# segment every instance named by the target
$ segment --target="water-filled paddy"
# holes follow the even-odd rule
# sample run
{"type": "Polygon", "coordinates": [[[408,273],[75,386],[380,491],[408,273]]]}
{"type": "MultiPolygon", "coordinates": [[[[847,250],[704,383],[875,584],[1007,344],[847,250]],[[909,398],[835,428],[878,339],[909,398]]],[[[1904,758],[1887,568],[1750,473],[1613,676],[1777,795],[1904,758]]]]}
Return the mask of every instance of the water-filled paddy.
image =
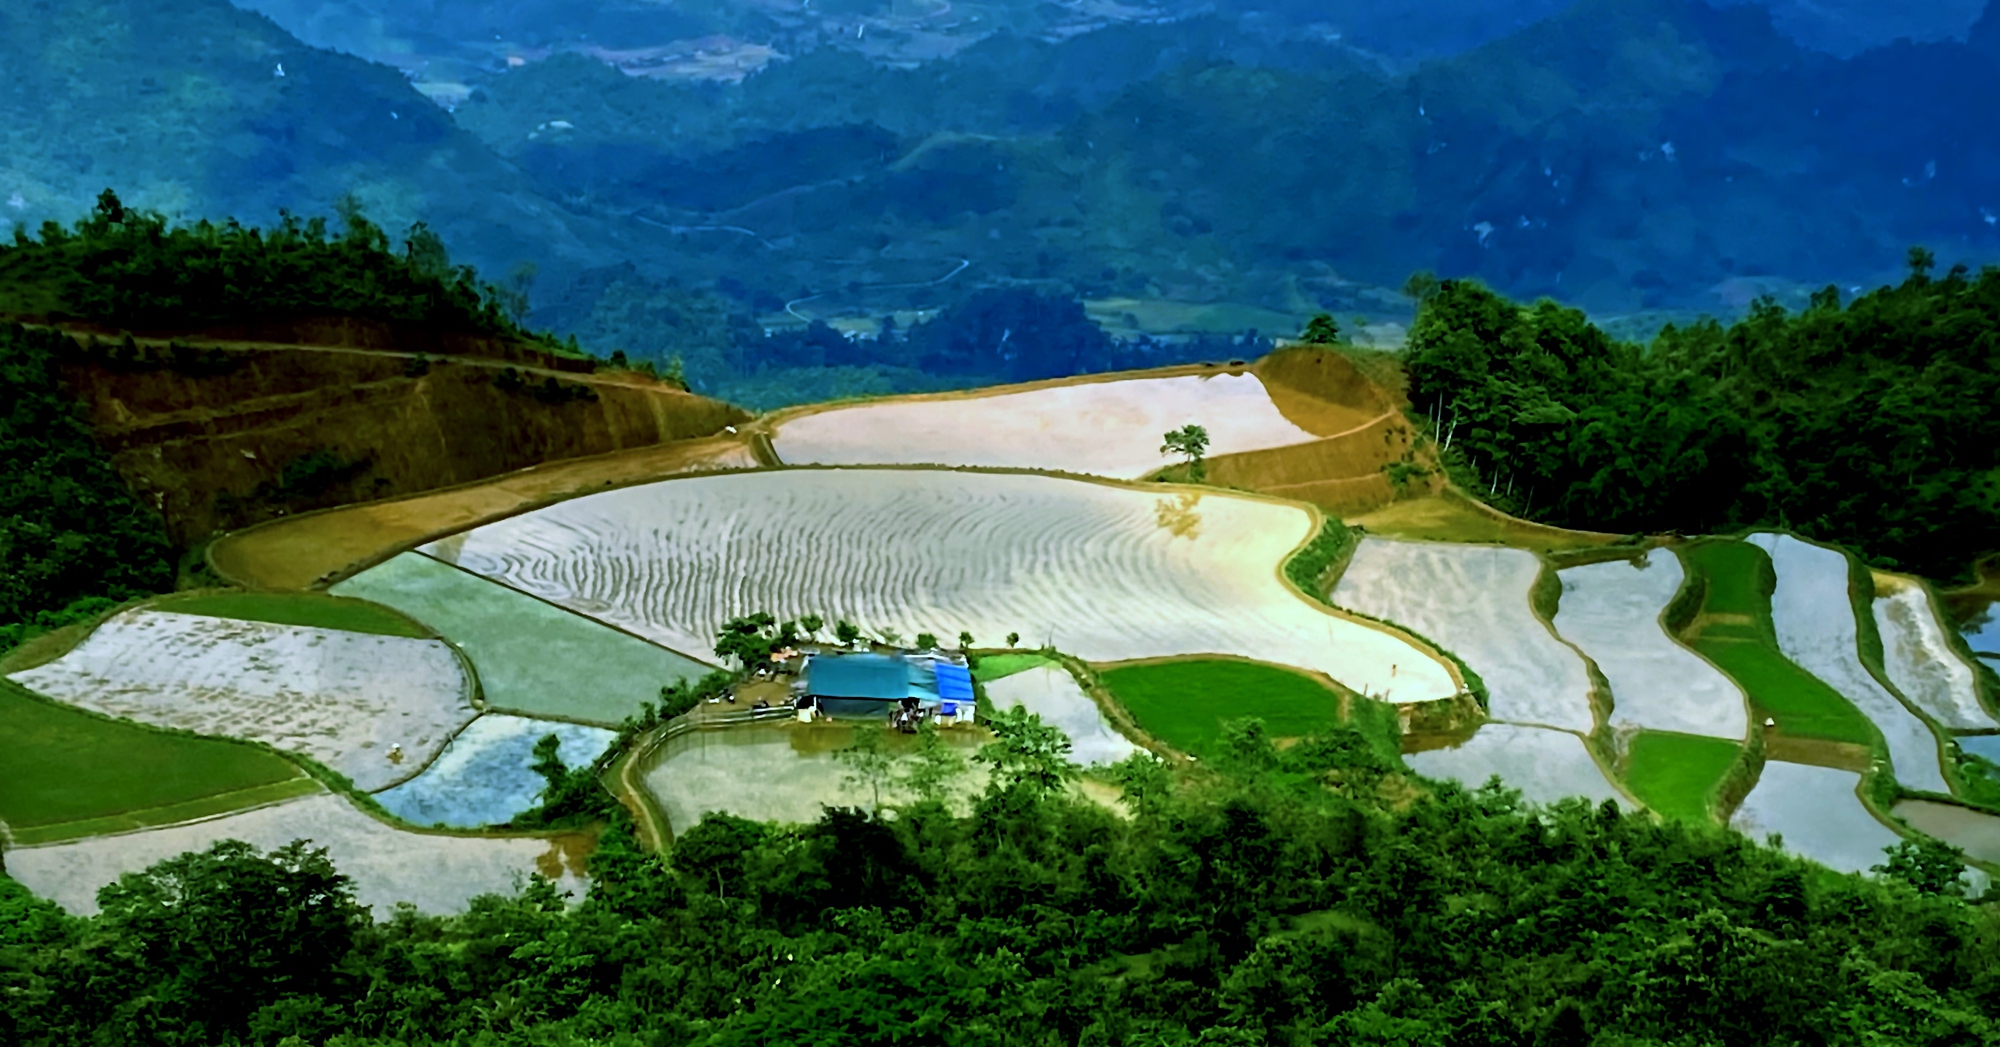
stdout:
{"type": "Polygon", "coordinates": [[[1946,727],[1964,729],[2000,728],[2000,724],[1981,705],[1973,669],[1949,643],[1943,622],[1928,590],[1916,582],[1878,574],[1873,612],[1880,634],[1883,650],[1883,663],[1891,683],[1915,706],[1946,727]]]}
{"type": "Polygon", "coordinates": [[[1597,801],[1614,798],[1629,808],[1633,804],[1612,785],[1577,735],[1554,729],[1488,722],[1469,739],[1456,747],[1404,754],[1403,760],[1415,771],[1427,777],[1454,780],[1469,788],[1482,787],[1491,776],[1498,775],[1506,787],[1520,791],[1526,800],[1544,804],[1575,795],[1597,801]]]}
{"type": "Polygon", "coordinates": [[[1018,707],[1040,716],[1043,722],[1059,728],[1072,742],[1072,761],[1087,767],[1117,763],[1140,748],[1112,728],[1095,702],[1084,692],[1070,672],[1059,665],[1041,665],[984,683],[987,696],[996,709],[1003,710],[1018,707]]]}
{"type": "Polygon", "coordinates": [[[1906,800],[1896,804],[1893,813],[1924,833],[1957,847],[1969,858],[1989,863],[2000,864],[2000,817],[1958,805],[1924,800],[1906,800]]]}
{"type": "Polygon", "coordinates": [[[534,760],[533,747],[547,734],[559,737],[559,758],[571,768],[589,765],[617,738],[611,730],[490,713],[480,717],[459,733],[424,771],[410,781],[375,795],[384,808],[403,820],[417,825],[468,828],[502,823],[535,806],[546,780],[529,769],[534,760]]]}
{"type": "Polygon", "coordinates": [[[394,607],[431,626],[458,645],[475,666],[487,704],[490,708],[612,725],[639,711],[639,703],[656,700],[662,685],[699,676],[712,667],[419,553],[404,553],[334,587],[335,594],[357,596],[394,607]]]}
{"type": "Polygon", "coordinates": [[[1653,550],[1632,561],[1618,560],[1561,570],[1562,596],[1554,622],[1557,632],[1594,660],[1610,684],[1613,707],[1609,722],[1615,727],[1628,727],[1741,740],[1746,735],[1747,715],[1743,691],[1717,669],[1667,635],[1658,616],[1680,589],[1685,575],[1679,559],[1670,550],[1653,550]]]}
{"type": "Polygon", "coordinates": [[[1862,804],[1855,792],[1860,778],[1855,772],[1769,760],[1764,766],[1758,782],[1730,820],[1733,827],[1761,841],[1769,834],[1779,833],[1785,850],[1841,871],[1863,873],[1884,860],[1884,848],[1896,844],[1901,837],[1874,817],[1862,804]]]}

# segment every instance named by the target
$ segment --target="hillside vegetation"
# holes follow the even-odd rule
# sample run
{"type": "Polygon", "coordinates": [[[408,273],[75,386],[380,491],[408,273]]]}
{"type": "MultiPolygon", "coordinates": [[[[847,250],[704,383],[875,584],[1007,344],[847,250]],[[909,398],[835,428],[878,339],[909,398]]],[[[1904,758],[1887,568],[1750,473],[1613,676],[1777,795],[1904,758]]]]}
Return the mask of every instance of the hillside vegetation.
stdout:
{"type": "Polygon", "coordinates": [[[904,805],[892,818],[833,808],[809,825],[779,827],[716,814],[681,832],[666,861],[636,850],[628,826],[611,825],[591,860],[589,897],[573,909],[542,881],[454,917],[368,916],[326,856],[302,845],[264,857],[233,843],[170,861],[103,889],[101,916],[73,920],[0,879],[0,1031],[22,1047],[76,1043],[335,1043],[350,1047],[455,1043],[620,1044],[1283,1044],[1549,1047],[1555,1045],[1969,1044],[1991,1042],[2000,987],[2000,930],[1991,907],[1959,900],[1954,857],[1932,845],[1903,844],[1879,881],[1832,874],[1732,833],[1572,801],[1537,811],[1506,791],[1419,783],[1359,733],[1339,730],[1278,749],[1256,721],[1232,723],[1187,781],[1143,756],[1122,766],[1130,820],[1066,793],[1061,737],[1038,723],[1002,719],[981,757],[992,782],[964,817],[931,800],[904,805]]]}
{"type": "Polygon", "coordinates": [[[1577,312],[1546,300],[1525,308],[1473,282],[1445,281],[1423,300],[1406,356],[1412,402],[1451,443],[1450,456],[1474,475],[1465,479],[1503,508],[1551,524],[1606,531],[1724,532],[1755,526],[1778,527],[1861,550],[1876,563],[1945,578],[1958,576],[1978,555],[2000,548],[2000,395],[2000,267],[1932,276],[1930,253],[1918,249],[1908,279],[1846,302],[1830,287],[1797,314],[1764,300],[1741,323],[1667,327],[1649,347],[1616,341],[1577,312]]]}

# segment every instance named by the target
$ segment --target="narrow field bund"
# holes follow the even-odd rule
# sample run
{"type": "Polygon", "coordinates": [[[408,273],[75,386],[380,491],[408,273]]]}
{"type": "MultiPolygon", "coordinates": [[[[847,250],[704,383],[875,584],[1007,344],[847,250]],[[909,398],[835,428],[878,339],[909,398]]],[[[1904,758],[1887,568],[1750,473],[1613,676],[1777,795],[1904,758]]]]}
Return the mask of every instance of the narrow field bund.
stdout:
{"type": "Polygon", "coordinates": [[[433,835],[400,830],[368,816],[338,795],[320,794],[218,818],[133,833],[10,850],[7,856],[8,874],[37,894],[80,916],[97,913],[96,892],[123,874],[139,872],[160,861],[234,838],[268,851],[302,838],[327,850],[341,873],[354,879],[357,898],[380,920],[389,919],[397,902],[412,902],[421,912],[447,914],[463,911],[472,898],[484,894],[511,894],[538,871],[579,896],[583,890],[581,856],[558,842],[542,838],[433,835]]]}
{"type": "Polygon", "coordinates": [[[317,783],[285,758],[247,743],[165,731],[78,710],[32,694],[17,684],[0,680],[0,814],[18,846],[138,828],[145,825],[208,815],[320,789],[317,783]]]}
{"type": "Polygon", "coordinates": [[[1617,789],[1591,755],[1582,738],[1569,732],[1542,727],[1488,722],[1468,739],[1453,747],[1406,753],[1403,758],[1408,767],[1427,778],[1454,781],[1469,789],[1478,789],[1496,774],[1507,789],[1518,790],[1526,801],[1547,804],[1571,797],[1582,797],[1596,803],[1613,799],[1630,808],[1634,802],[1617,789]]]}
{"type": "Polygon", "coordinates": [[[639,711],[642,702],[656,701],[663,685],[699,678],[713,666],[418,552],[401,554],[333,587],[333,592],[394,607],[444,634],[474,664],[488,709],[613,726],[639,711]]]}
{"type": "Polygon", "coordinates": [[[1943,726],[1956,729],[2000,729],[2000,723],[1981,705],[1974,667],[1963,660],[1949,640],[1938,608],[1921,582],[1879,573],[1875,576],[1877,595],[1871,606],[1883,647],[1883,666],[1892,685],[1912,704],[1943,726]]]}
{"type": "Polygon", "coordinates": [[[987,696],[997,711],[1018,708],[1039,716],[1043,723],[1060,729],[1072,744],[1071,761],[1086,767],[1111,765],[1141,750],[1138,746],[1116,731],[1105,718],[1102,711],[1064,666],[1046,663],[983,682],[987,696]]]}
{"type": "Polygon", "coordinates": [[[1248,718],[1262,719],[1271,737],[1302,737],[1324,732],[1341,724],[1342,694],[1307,675],[1289,669],[1243,661],[1199,658],[1158,661],[1139,665],[1099,667],[1098,677],[1143,732],[1182,752],[1201,756],[1210,752],[1223,722],[1248,718]]]}
{"type": "Polygon", "coordinates": [[[590,766],[618,737],[612,730],[490,713],[480,716],[458,734],[423,772],[409,781],[373,796],[386,811],[413,825],[470,828],[501,824],[534,807],[547,782],[531,769],[534,746],[551,733],[559,739],[558,757],[570,768],[590,766]]]}
{"type": "Polygon", "coordinates": [[[790,465],[918,464],[1038,469],[1130,479],[1145,477],[1171,462],[1159,452],[1163,433],[1193,423],[1208,429],[1211,456],[1312,442],[1319,436],[1285,418],[1255,374],[1210,373],[1079,381],[1027,389],[880,401],[807,413],[780,420],[771,440],[779,459],[790,465]]]}
{"type": "Polygon", "coordinates": [[[1488,692],[1490,717],[1496,720],[1587,732],[1594,728],[1589,672],[1582,657],[1556,637],[1535,613],[1530,595],[1545,565],[1526,551],[1496,547],[1391,540],[1371,537],[1361,540],[1332,595],[1334,604],[1410,628],[1450,650],[1483,679],[1488,692]]]}
{"type": "Polygon", "coordinates": [[[1189,654],[1236,655],[1324,672],[1346,686],[1403,702],[1448,698],[1460,689],[1446,662],[1392,632],[1338,615],[1305,600],[1279,577],[1279,565],[1314,531],[1316,517],[1298,506],[1192,489],[1142,488],[1037,475],[906,469],[804,469],[689,478],[580,498],[431,544],[425,551],[489,578],[678,649],[704,649],[723,621],[750,612],[851,621],[869,633],[1000,636],[1017,631],[1030,645],[1055,647],[1093,664],[1189,654]]]}
{"type": "Polygon", "coordinates": [[[1686,565],[1700,580],[1703,601],[1682,638],[1744,688],[1760,714],[1778,720],[1777,729],[1785,735],[1872,746],[1875,735],[1866,719],[1833,688],[1780,653],[1772,625],[1771,602],[1759,583],[1771,566],[1768,556],[1757,546],[1731,540],[1709,540],[1691,544],[1680,551],[1686,565]]]}
{"type": "Polygon", "coordinates": [[[472,682],[447,644],[436,641],[154,611],[141,608],[113,616],[64,657],[10,677],[33,691],[96,712],[201,734],[250,739],[309,756],[343,774],[364,792],[384,788],[416,773],[475,712],[472,682]]]}
{"type": "Polygon", "coordinates": [[[1609,726],[1699,735],[1741,741],[1748,731],[1747,699],[1740,688],[1713,666],[1674,640],[1665,630],[1660,616],[1684,585],[1684,567],[1670,550],[1641,552],[1635,560],[1615,560],[1564,569],[1557,574],[1563,590],[1554,623],[1557,633],[1593,660],[1610,685],[1612,702],[1609,726]]]}
{"type": "Polygon", "coordinates": [[[1632,737],[1626,756],[1623,779],[1628,789],[1649,808],[1663,816],[1690,822],[1713,822],[1713,804],[1722,781],[1742,756],[1743,747],[1740,742],[1708,737],[1643,730],[1632,737]]]}
{"type": "Polygon", "coordinates": [[[1771,619],[1779,650],[1791,661],[1829,686],[1878,729],[1884,740],[1897,781],[1907,788],[1946,794],[1950,791],[1942,773],[1939,740],[1929,727],[1880,683],[1861,661],[1857,609],[1852,593],[1854,567],[1844,553],[1785,535],[1761,532],[1746,541],[1766,551],[1776,575],[1776,587],[1770,599],[1771,619]]]}
{"type": "Polygon", "coordinates": [[[1860,801],[1856,791],[1861,778],[1854,772],[1779,761],[1766,761],[1758,782],[1731,818],[1731,827],[1762,842],[1772,832],[1781,835],[1784,850],[1843,872],[1865,872],[1885,860],[1884,848],[1898,844],[1900,836],[1873,816],[1860,801]]]}

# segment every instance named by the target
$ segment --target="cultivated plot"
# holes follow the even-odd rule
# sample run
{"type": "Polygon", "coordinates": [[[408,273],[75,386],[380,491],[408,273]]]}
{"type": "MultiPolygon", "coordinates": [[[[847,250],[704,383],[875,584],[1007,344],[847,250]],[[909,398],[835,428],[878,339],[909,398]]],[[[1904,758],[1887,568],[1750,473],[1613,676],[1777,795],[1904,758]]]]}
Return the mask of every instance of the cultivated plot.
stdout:
{"type": "MultiPolygon", "coordinates": [[[[641,782],[675,833],[684,832],[709,812],[721,812],[753,820],[800,824],[818,821],[825,806],[870,807],[904,802],[911,798],[895,781],[898,770],[894,762],[882,778],[879,794],[869,779],[860,779],[834,755],[854,742],[853,726],[764,724],[752,726],[686,733],[665,743],[650,760],[641,782]]],[[[965,773],[947,787],[947,803],[964,811],[985,787],[986,776],[970,759],[982,741],[980,733],[946,730],[939,735],[968,762],[965,773]]],[[[916,740],[891,733],[884,738],[891,754],[908,755],[916,740]]]]}
{"type": "Polygon", "coordinates": [[[320,786],[287,759],[247,743],[170,733],[94,715],[30,695],[16,685],[0,681],[0,818],[19,845],[127,830],[210,815],[317,791],[320,786]]]}
{"type": "Polygon", "coordinates": [[[1103,683],[1146,733],[1183,752],[1203,753],[1217,740],[1222,722],[1246,718],[1261,718],[1272,737],[1301,737],[1324,732],[1340,723],[1340,695],[1309,676],[1279,667],[1226,659],[1185,659],[1115,667],[1102,671],[1103,683]]]}
{"type": "Polygon", "coordinates": [[[504,823],[537,805],[546,779],[531,770],[534,745],[551,733],[559,738],[558,757],[571,768],[590,765],[617,737],[613,731],[579,725],[490,713],[479,717],[458,734],[426,769],[414,779],[375,795],[385,810],[416,825],[467,828],[504,823]]]}
{"type": "Polygon", "coordinates": [[[977,667],[973,671],[974,676],[979,680],[989,683],[1029,669],[1056,664],[1048,657],[1035,653],[1005,653],[979,656],[977,667]]]}
{"type": "Polygon", "coordinates": [[[1611,798],[1631,807],[1631,801],[1619,793],[1590,754],[1580,736],[1559,730],[1501,723],[1484,724],[1471,738],[1455,747],[1405,754],[1403,759],[1411,769],[1426,777],[1456,781],[1468,788],[1478,788],[1497,774],[1508,788],[1520,791],[1527,801],[1546,804],[1568,797],[1583,797],[1596,802],[1611,798]]]}
{"type": "Polygon", "coordinates": [[[438,630],[456,644],[474,664],[489,708],[612,725],[639,711],[640,702],[656,701],[662,685],[697,678],[713,667],[419,553],[404,553],[333,587],[333,593],[364,598],[399,609],[438,630]]]}
{"type": "Polygon", "coordinates": [[[210,820],[122,835],[10,850],[7,873],[34,892],[81,916],[97,912],[96,892],[125,873],[139,872],[157,862],[234,838],[268,851],[301,838],[327,850],[340,872],[354,878],[357,898],[386,920],[397,902],[409,902],[425,913],[461,912],[473,897],[493,893],[509,894],[536,872],[558,880],[564,888],[582,894],[579,862],[566,860],[559,846],[546,839],[454,837],[401,831],[363,814],[341,797],[324,794],[210,820]]]}
{"type": "Polygon", "coordinates": [[[1219,455],[1313,441],[1318,437],[1288,420],[1273,404],[1264,384],[1254,375],[1215,374],[1062,384],[1019,392],[868,403],[804,415],[782,423],[773,438],[774,449],[785,464],[924,464],[1045,469],[1136,479],[1171,463],[1160,452],[1162,434],[1191,423],[1205,426],[1211,439],[1210,454],[1219,455]]]}
{"type": "Polygon", "coordinates": [[[1989,863],[2000,864],[2000,818],[1992,814],[1957,805],[1925,800],[1906,800],[1897,803],[1892,810],[1893,814],[1921,832],[1958,848],[1969,858],[1989,863]]]}
{"type": "Polygon", "coordinates": [[[306,754],[338,771],[366,791],[383,788],[414,774],[473,715],[472,686],[456,657],[444,642],[162,612],[139,609],[114,616],[62,659],[13,675],[15,681],[42,694],[105,714],[203,734],[252,739],[306,754]]]}
{"type": "Polygon", "coordinates": [[[1071,760],[1083,766],[1101,766],[1115,763],[1138,751],[1138,747],[1111,727],[1094,701],[1082,689],[1068,670],[1058,665],[1042,665],[984,683],[988,698],[999,711],[1018,707],[1040,716],[1043,722],[1061,730],[1072,742],[1071,760]]]}
{"type": "Polygon", "coordinates": [[[1767,551],[1778,578],[1771,599],[1771,616],[1779,649],[1787,658],[1840,693],[1874,724],[1885,740],[1896,779],[1909,788],[1942,793],[1950,792],[1941,772],[1938,742],[1928,726],[1877,681],[1860,660],[1857,620],[1850,596],[1849,562],[1844,554],[1785,535],[1767,533],[1750,536],[1749,542],[1767,551]]]}
{"type": "Polygon", "coordinates": [[[1855,772],[1768,760],[1754,789],[1738,808],[1730,823],[1734,828],[1761,841],[1771,833],[1780,834],[1784,850],[1844,872],[1863,872],[1884,861],[1884,848],[1895,845],[1901,837],[1871,815],[1856,796],[1859,777],[1855,772]]]}
{"type": "Polygon", "coordinates": [[[1664,816],[1695,822],[1710,820],[1710,804],[1724,776],[1740,757],[1742,750],[1740,741],[1642,730],[1630,740],[1623,782],[1644,805],[1664,816]]]}
{"type": "Polygon", "coordinates": [[[392,609],[363,600],[343,598],[315,592],[266,592],[240,591],[167,596],[149,603],[151,609],[186,614],[416,638],[430,638],[430,632],[392,609]]]}
{"type": "Polygon", "coordinates": [[[1310,534],[1314,520],[1301,508],[1197,491],[1169,495],[1052,477],[906,470],[794,470],[677,480],[581,498],[474,530],[427,548],[481,574],[683,650],[705,648],[723,621],[752,611],[850,621],[873,633],[999,636],[1011,632],[1091,661],[1108,662],[1193,653],[1232,654],[1319,670],[1351,687],[1402,702],[1448,697],[1458,689],[1446,665],[1400,636],[1328,612],[1302,599],[1280,581],[1277,564],[1310,534]]]}
{"type": "Polygon", "coordinates": [[[1884,665],[1890,681],[1910,702],[1944,727],[1960,729],[2000,729],[2000,725],[1980,704],[1974,670],[1952,647],[1928,590],[1918,583],[1878,573],[1873,613],[1882,641],[1884,665]]]}
{"type": "Polygon", "coordinates": [[[1609,722],[1615,728],[1636,728],[1741,740],[1749,726],[1743,692],[1721,672],[1667,635],[1658,616],[1681,588],[1684,576],[1680,560],[1667,550],[1652,550],[1635,561],[1612,561],[1561,570],[1562,595],[1554,622],[1557,632],[1595,662],[1611,687],[1613,707],[1609,722]]]}
{"type": "Polygon", "coordinates": [[[1588,731],[1594,726],[1588,672],[1583,658],[1556,638],[1532,610],[1529,593],[1543,567],[1540,559],[1526,551],[1496,547],[1423,543],[1366,538],[1360,543],[1333,594],[1335,604],[1408,627],[1457,655],[1483,679],[1489,693],[1489,714],[1496,720],[1588,731]]]}

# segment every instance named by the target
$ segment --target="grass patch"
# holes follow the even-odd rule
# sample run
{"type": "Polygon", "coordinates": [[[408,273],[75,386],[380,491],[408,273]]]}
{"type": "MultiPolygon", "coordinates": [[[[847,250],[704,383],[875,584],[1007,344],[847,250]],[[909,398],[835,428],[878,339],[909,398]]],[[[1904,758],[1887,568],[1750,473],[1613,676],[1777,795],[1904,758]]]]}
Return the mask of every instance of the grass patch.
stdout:
{"type": "Polygon", "coordinates": [[[1863,714],[1831,687],[1783,656],[1777,649],[1769,602],[1776,580],[1768,555],[1754,544],[1733,541],[1703,541],[1684,548],[1684,555],[1691,572],[1699,573],[1702,603],[1681,638],[1719,667],[1748,693],[1758,716],[1774,718],[1784,735],[1873,746],[1876,732],[1863,714]]]}
{"type": "Polygon", "coordinates": [[[983,682],[998,680],[1040,666],[1057,664],[1051,659],[1038,653],[1009,653],[980,656],[974,674],[977,679],[983,682]]]}
{"type": "Polygon", "coordinates": [[[1324,518],[1319,533],[1284,562],[1285,576],[1303,592],[1324,603],[1340,569],[1344,567],[1358,545],[1359,535],[1341,521],[1329,515],[1324,518]]]}
{"type": "Polygon", "coordinates": [[[276,787],[311,791],[317,787],[295,764],[256,745],[163,731],[92,714],[44,699],[11,682],[0,681],[0,816],[20,839],[36,831],[85,823],[105,826],[75,831],[71,835],[140,827],[139,812],[158,819],[177,820],[268,801],[259,790],[276,787]]]}
{"type": "Polygon", "coordinates": [[[1183,752],[1202,754],[1216,738],[1222,721],[1253,717],[1262,719],[1272,736],[1297,737],[1318,733],[1340,724],[1340,694],[1319,681],[1300,672],[1257,663],[1220,659],[1199,659],[1126,666],[1099,672],[1100,679],[1146,733],[1183,752]]]}
{"type": "Polygon", "coordinates": [[[1368,532],[1391,537],[1480,544],[1497,544],[1547,553],[1604,547],[1619,536],[1567,530],[1506,516],[1485,509],[1456,491],[1448,490],[1439,494],[1396,502],[1376,510],[1348,518],[1348,523],[1362,525],[1368,532]]]}
{"type": "Polygon", "coordinates": [[[1725,775],[1738,759],[1742,745],[1728,740],[1666,732],[1644,731],[1633,737],[1625,782],[1644,805],[1665,817],[1690,822],[1710,822],[1710,800],[1725,775]]]}
{"type": "Polygon", "coordinates": [[[29,846],[181,823],[242,810],[323,791],[323,786],[310,776],[178,803],[142,809],[104,817],[13,830],[14,841],[17,846],[29,846]]]}
{"type": "Polygon", "coordinates": [[[369,601],[315,593],[227,592],[166,597],[152,604],[156,610],[266,623],[331,629],[379,635],[427,639],[433,634],[402,614],[369,601]]]}
{"type": "Polygon", "coordinates": [[[391,606],[432,627],[456,644],[473,663],[490,709],[616,727],[625,717],[639,713],[641,702],[658,702],[661,687],[679,681],[693,683],[713,668],[655,644],[418,553],[404,553],[337,585],[334,592],[391,606]]]}

